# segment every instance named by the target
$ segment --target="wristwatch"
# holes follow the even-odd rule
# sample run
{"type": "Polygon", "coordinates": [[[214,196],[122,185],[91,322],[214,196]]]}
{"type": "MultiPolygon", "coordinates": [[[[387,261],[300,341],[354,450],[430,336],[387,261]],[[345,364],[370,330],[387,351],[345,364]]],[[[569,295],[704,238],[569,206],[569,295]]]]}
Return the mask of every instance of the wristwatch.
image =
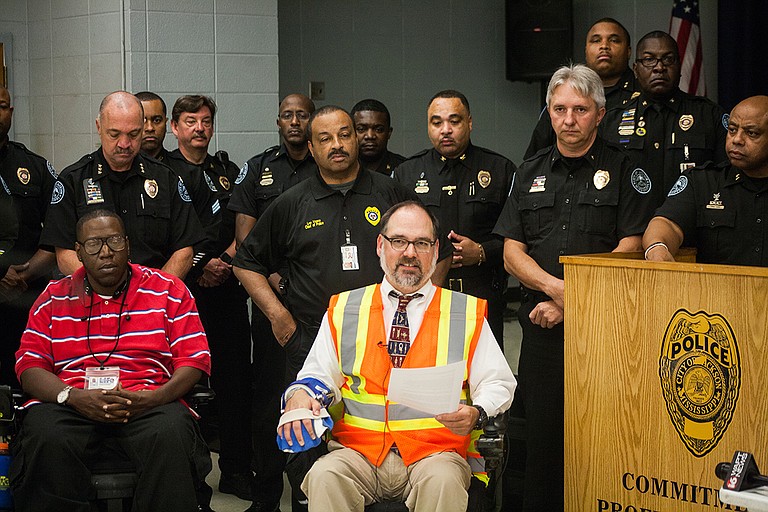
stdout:
{"type": "Polygon", "coordinates": [[[69,385],[62,389],[63,390],[58,393],[57,398],[57,403],[61,405],[66,405],[67,402],[69,398],[70,392],[73,388],[73,386],[69,385]]]}
{"type": "Polygon", "coordinates": [[[479,416],[477,421],[473,429],[479,430],[483,430],[487,424],[489,419],[487,414],[481,406],[477,405],[472,406],[479,411],[479,416]]]}

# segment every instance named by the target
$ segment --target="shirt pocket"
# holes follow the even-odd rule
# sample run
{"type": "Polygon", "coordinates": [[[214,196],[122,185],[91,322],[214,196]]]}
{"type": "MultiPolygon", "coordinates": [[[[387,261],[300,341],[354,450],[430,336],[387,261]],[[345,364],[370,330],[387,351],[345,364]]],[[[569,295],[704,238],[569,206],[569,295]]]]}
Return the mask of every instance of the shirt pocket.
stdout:
{"type": "Polygon", "coordinates": [[[697,213],[697,229],[703,229],[716,230],[719,228],[735,228],[735,211],[729,210],[712,209],[702,208],[697,213]]]}
{"type": "Polygon", "coordinates": [[[519,202],[519,208],[526,239],[533,240],[542,238],[551,231],[554,221],[554,214],[555,194],[550,192],[538,192],[520,197],[519,202]]]}
{"type": "Polygon", "coordinates": [[[145,198],[143,206],[140,202],[136,207],[137,223],[137,229],[147,245],[158,251],[165,252],[172,243],[169,239],[171,216],[171,211],[170,204],[163,201],[147,201],[145,198]]]}
{"type": "Polygon", "coordinates": [[[601,190],[591,188],[583,191],[579,194],[578,203],[578,207],[580,214],[578,218],[578,226],[581,233],[591,234],[608,235],[616,232],[616,221],[618,201],[618,189],[614,187],[601,190]]]}

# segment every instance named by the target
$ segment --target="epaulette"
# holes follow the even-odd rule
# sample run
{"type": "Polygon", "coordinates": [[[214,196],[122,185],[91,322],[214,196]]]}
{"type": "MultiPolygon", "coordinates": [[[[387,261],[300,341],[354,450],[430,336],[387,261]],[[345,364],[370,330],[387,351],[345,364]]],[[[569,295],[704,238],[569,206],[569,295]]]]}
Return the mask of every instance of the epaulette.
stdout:
{"type": "Polygon", "coordinates": [[[431,149],[432,148],[428,148],[414,154],[404,160],[406,161],[404,162],[421,157],[428,153],[431,149]]]}
{"type": "Polygon", "coordinates": [[[94,159],[93,154],[85,154],[81,159],[70,165],[64,168],[59,174],[59,179],[66,174],[85,167],[91,163],[94,159]]]}

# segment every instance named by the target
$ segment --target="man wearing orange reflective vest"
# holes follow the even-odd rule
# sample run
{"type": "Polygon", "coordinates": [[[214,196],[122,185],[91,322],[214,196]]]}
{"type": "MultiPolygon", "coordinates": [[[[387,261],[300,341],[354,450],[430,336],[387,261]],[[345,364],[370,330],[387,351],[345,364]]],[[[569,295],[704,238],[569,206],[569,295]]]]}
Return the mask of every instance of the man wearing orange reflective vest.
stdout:
{"type": "MultiPolygon", "coordinates": [[[[484,300],[434,286],[430,281],[438,253],[438,226],[434,215],[418,202],[408,201],[394,206],[384,215],[376,250],[386,277],[383,282],[333,296],[316,340],[296,381],[288,387],[284,396],[285,412],[306,408],[319,418],[322,408],[343,401],[343,416],[334,424],[328,452],[313,465],[301,487],[309,498],[309,511],[356,510],[375,501],[403,499],[410,510],[466,511],[471,470],[466,456],[472,430],[509,407],[517,383],[484,317],[488,306],[484,300]],[[417,368],[440,366],[460,361],[464,363],[462,399],[455,412],[431,415],[386,399],[392,367],[417,368]]],[[[297,450],[316,439],[312,418],[285,423],[278,432],[283,441],[297,450]]]]}

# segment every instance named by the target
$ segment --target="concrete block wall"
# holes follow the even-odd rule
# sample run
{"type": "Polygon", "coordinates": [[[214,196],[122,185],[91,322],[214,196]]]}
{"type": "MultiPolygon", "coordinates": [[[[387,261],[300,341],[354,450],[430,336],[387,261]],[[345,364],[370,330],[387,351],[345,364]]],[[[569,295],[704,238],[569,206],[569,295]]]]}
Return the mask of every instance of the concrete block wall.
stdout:
{"type": "MultiPolygon", "coordinates": [[[[12,90],[15,108],[13,136],[52,161],[59,170],[98,147],[95,120],[100,102],[106,93],[120,89],[134,92],[146,89],[159,93],[171,107],[178,95],[196,93],[214,96],[219,106],[215,137],[210,150],[225,149],[238,164],[278,141],[275,123],[278,99],[277,0],[0,0],[0,38],[9,34],[13,41],[12,90]]],[[[177,145],[169,126],[166,146],[172,149],[177,145]]]]}
{"type": "MultiPolygon", "coordinates": [[[[505,77],[505,0],[422,0],[415,2],[404,0],[324,0],[280,0],[279,14],[280,96],[297,91],[307,93],[310,81],[325,81],[325,101],[317,101],[318,105],[333,103],[349,109],[360,99],[374,97],[384,102],[391,112],[394,130],[389,148],[406,156],[430,145],[426,133],[426,103],[437,90],[452,88],[462,91],[469,98],[473,119],[473,142],[499,152],[519,164],[542,106],[538,84],[507,81],[505,77]]],[[[574,0],[574,60],[582,61],[586,31],[594,20],[607,16],[615,17],[627,26],[633,41],[653,29],[668,30],[673,0],[574,0]]],[[[717,7],[714,2],[702,3],[704,51],[710,92],[716,92],[717,7]]]]}

